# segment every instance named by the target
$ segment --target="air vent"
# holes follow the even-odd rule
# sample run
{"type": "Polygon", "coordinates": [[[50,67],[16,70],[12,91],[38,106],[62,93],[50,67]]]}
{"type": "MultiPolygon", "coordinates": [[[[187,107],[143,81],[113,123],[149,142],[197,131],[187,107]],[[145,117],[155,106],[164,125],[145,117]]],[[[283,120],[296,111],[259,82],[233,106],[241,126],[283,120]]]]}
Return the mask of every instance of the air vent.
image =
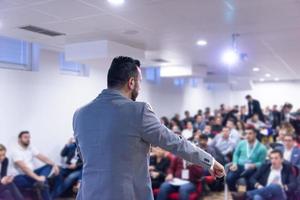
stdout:
{"type": "Polygon", "coordinates": [[[155,58],[157,59],[152,59],[152,61],[159,63],[168,63],[170,62],[166,60],[161,58],[155,58]]]}
{"type": "Polygon", "coordinates": [[[216,73],[211,71],[209,71],[208,70],[207,75],[212,76],[212,75],[216,75],[216,73]]]}
{"type": "Polygon", "coordinates": [[[66,34],[62,33],[61,33],[45,29],[40,27],[30,25],[26,26],[23,26],[18,28],[22,29],[37,33],[53,37],[64,35],[66,34]]]}

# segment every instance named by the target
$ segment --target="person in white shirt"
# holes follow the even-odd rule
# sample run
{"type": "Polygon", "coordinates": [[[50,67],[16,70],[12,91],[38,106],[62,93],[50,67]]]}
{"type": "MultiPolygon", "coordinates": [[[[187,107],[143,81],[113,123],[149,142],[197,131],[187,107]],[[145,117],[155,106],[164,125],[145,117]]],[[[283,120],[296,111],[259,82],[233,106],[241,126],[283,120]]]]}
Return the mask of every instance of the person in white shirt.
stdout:
{"type": "Polygon", "coordinates": [[[235,146],[235,142],[230,136],[230,129],[227,127],[223,127],[222,132],[215,137],[210,144],[210,146],[212,146],[218,149],[222,154],[225,158],[226,160],[226,156],[227,156],[233,152],[235,146]]]}
{"type": "Polygon", "coordinates": [[[283,155],[281,151],[277,149],[273,149],[270,154],[270,163],[268,162],[259,167],[257,171],[249,180],[256,189],[249,191],[245,193],[232,193],[233,199],[236,200],[250,199],[257,200],[255,199],[264,200],[287,200],[287,193],[290,193],[296,190],[297,184],[296,178],[293,172],[292,166],[288,163],[284,162],[283,155]]]}
{"type": "Polygon", "coordinates": [[[31,188],[41,186],[38,188],[42,188],[42,196],[44,200],[52,199],[49,190],[48,182],[47,181],[47,177],[50,177],[52,173],[58,177],[59,173],[59,168],[54,162],[44,155],[39,152],[35,147],[30,144],[30,133],[27,131],[22,131],[18,137],[18,143],[12,151],[12,159],[16,172],[17,176],[15,177],[14,182],[19,188],[31,188]],[[34,161],[35,158],[46,164],[40,168],[36,168],[34,161]]]}
{"type": "Polygon", "coordinates": [[[187,139],[191,138],[193,135],[193,125],[191,121],[188,121],[186,124],[186,130],[185,128],[182,132],[182,136],[187,139]]]}
{"type": "Polygon", "coordinates": [[[240,140],[240,135],[236,128],[236,126],[234,122],[232,120],[228,120],[226,124],[226,128],[227,126],[230,130],[230,139],[234,142],[235,146],[237,145],[240,140]]]}

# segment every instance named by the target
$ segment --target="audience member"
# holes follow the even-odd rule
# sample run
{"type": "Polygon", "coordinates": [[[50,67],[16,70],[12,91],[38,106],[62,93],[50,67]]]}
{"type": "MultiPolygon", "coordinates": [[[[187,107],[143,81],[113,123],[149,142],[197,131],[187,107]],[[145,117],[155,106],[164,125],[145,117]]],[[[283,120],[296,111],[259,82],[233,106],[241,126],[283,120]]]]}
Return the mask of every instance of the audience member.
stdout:
{"type": "Polygon", "coordinates": [[[47,200],[51,198],[49,191],[49,187],[48,183],[47,178],[51,176],[51,172],[53,172],[55,176],[59,176],[59,167],[52,161],[47,157],[39,152],[35,147],[31,145],[30,140],[30,133],[27,131],[22,131],[18,137],[18,143],[12,150],[12,157],[13,163],[15,167],[17,175],[14,180],[14,183],[20,188],[32,188],[37,187],[41,188],[43,200],[47,200]],[[35,158],[47,164],[39,168],[36,169],[34,161],[35,158]]]}
{"type": "Polygon", "coordinates": [[[179,199],[182,200],[188,200],[189,198],[190,193],[191,193],[196,191],[196,187],[197,181],[201,178],[203,173],[203,169],[201,166],[197,165],[190,164],[186,161],[178,157],[176,157],[176,158],[172,160],[170,168],[168,170],[168,174],[166,177],[166,181],[161,185],[157,200],[167,200],[170,193],[178,191],[179,193],[179,199]]]}
{"type": "Polygon", "coordinates": [[[197,130],[203,131],[205,127],[206,123],[205,124],[205,120],[204,120],[202,115],[196,115],[194,126],[194,129],[199,129],[197,130]]]}
{"type": "Polygon", "coordinates": [[[270,162],[268,162],[259,167],[256,173],[250,179],[251,184],[253,185],[255,189],[244,193],[232,193],[233,199],[236,200],[250,199],[257,200],[286,200],[289,193],[291,193],[297,188],[296,178],[293,173],[292,166],[288,163],[283,162],[283,156],[281,151],[277,150],[273,150],[270,154],[270,162]]]}
{"type": "Polygon", "coordinates": [[[235,141],[231,138],[230,137],[230,131],[228,127],[224,127],[221,133],[216,136],[212,141],[210,145],[216,148],[221,152],[224,157],[226,161],[229,161],[229,157],[230,158],[235,147],[235,141]]]}
{"type": "Polygon", "coordinates": [[[17,187],[14,183],[14,178],[13,174],[10,174],[11,171],[9,171],[9,160],[6,156],[6,148],[4,145],[0,144],[0,199],[9,200],[23,200],[24,198],[17,187]]]}
{"type": "Polygon", "coordinates": [[[233,191],[236,189],[236,181],[240,178],[242,177],[249,178],[261,164],[265,161],[266,157],[267,150],[265,146],[259,142],[256,138],[256,132],[254,128],[249,126],[246,130],[246,140],[244,140],[240,141],[234,152],[232,165],[230,166],[229,171],[226,178],[226,181],[228,185],[230,190],[233,191]]]}
{"type": "Polygon", "coordinates": [[[246,99],[248,102],[248,118],[250,118],[255,114],[257,114],[259,118],[259,120],[263,122],[265,121],[263,113],[261,108],[260,103],[258,100],[254,99],[253,99],[251,95],[246,95],[246,99]]]}
{"type": "MultiPolygon", "coordinates": [[[[223,155],[220,151],[220,150],[213,146],[209,145],[208,146],[208,141],[209,137],[205,134],[201,134],[199,137],[199,141],[198,143],[199,147],[209,153],[219,162],[223,165],[227,164],[226,163],[226,161],[223,155]]],[[[209,173],[205,173],[205,175],[209,175],[209,173]]]]}
{"type": "Polygon", "coordinates": [[[232,141],[233,142],[235,146],[234,147],[237,145],[240,139],[240,135],[236,128],[236,126],[234,122],[235,121],[229,120],[228,120],[226,124],[226,127],[229,128],[230,134],[230,136],[229,136],[232,141]]]}
{"type": "Polygon", "coordinates": [[[83,163],[78,153],[75,141],[76,140],[72,137],[64,147],[61,152],[61,156],[64,160],[64,163],[62,167],[60,175],[61,175],[63,179],[59,184],[60,185],[55,188],[57,189],[52,192],[52,197],[55,198],[59,197],[62,194],[73,186],[77,184],[77,182],[81,179],[82,171],[82,167],[83,163]]]}
{"type": "Polygon", "coordinates": [[[161,184],[165,181],[165,178],[167,173],[167,169],[168,169],[170,165],[170,161],[169,159],[165,157],[165,151],[158,147],[152,147],[153,154],[150,158],[150,164],[149,168],[151,179],[152,184],[152,188],[159,188],[161,184]]]}
{"type": "Polygon", "coordinates": [[[294,135],[290,134],[285,134],[283,140],[283,145],[278,147],[277,148],[282,151],[284,160],[288,161],[289,162],[293,165],[298,167],[300,170],[300,149],[297,145],[296,138],[294,135]]]}
{"type": "Polygon", "coordinates": [[[187,139],[191,138],[193,135],[193,125],[191,121],[188,121],[186,124],[186,130],[185,128],[182,132],[182,136],[187,139]]]}
{"type": "Polygon", "coordinates": [[[221,117],[217,117],[213,120],[212,124],[213,123],[211,126],[211,130],[212,134],[216,135],[221,132],[223,127],[222,124],[222,119],[221,117]]]}

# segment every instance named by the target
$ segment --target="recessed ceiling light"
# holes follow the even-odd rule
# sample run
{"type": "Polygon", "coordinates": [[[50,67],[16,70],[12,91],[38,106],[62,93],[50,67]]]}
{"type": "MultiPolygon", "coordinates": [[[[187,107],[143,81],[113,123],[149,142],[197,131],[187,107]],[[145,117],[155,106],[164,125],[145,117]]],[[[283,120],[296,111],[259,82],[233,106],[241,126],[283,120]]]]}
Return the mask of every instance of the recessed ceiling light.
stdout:
{"type": "Polygon", "coordinates": [[[264,82],[266,80],[264,78],[260,78],[259,80],[260,82],[264,82]]]}
{"type": "Polygon", "coordinates": [[[2,22],[0,20],[0,28],[4,27],[3,26],[2,22]]]}
{"type": "Polygon", "coordinates": [[[207,41],[205,40],[198,40],[197,43],[197,45],[202,46],[206,46],[207,45],[207,41]]]}
{"type": "Polygon", "coordinates": [[[261,71],[260,70],[260,68],[256,67],[255,66],[252,70],[255,72],[261,71]]]}
{"type": "Polygon", "coordinates": [[[114,5],[121,5],[126,1],[124,0],[107,0],[108,2],[114,5]]]}
{"type": "Polygon", "coordinates": [[[264,75],[267,77],[271,77],[271,74],[268,73],[264,75]]]}
{"type": "Polygon", "coordinates": [[[273,81],[279,81],[279,78],[277,77],[273,79],[275,80],[273,81]]]}

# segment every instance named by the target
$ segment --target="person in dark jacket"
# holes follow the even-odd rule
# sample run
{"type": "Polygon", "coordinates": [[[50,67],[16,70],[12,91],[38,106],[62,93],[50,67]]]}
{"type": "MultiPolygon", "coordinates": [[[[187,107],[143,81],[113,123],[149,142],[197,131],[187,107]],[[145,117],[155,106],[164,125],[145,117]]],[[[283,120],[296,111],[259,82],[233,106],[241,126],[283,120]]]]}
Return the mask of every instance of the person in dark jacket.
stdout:
{"type": "Polygon", "coordinates": [[[83,163],[78,153],[76,145],[74,138],[71,138],[67,144],[64,147],[61,152],[61,157],[65,159],[64,165],[61,171],[61,175],[63,179],[58,188],[54,191],[52,193],[53,198],[57,198],[67,190],[77,183],[81,178],[82,172],[82,167],[83,163]]]}
{"type": "Polygon", "coordinates": [[[271,162],[268,162],[262,165],[257,171],[250,179],[251,184],[257,189],[249,191],[245,193],[232,193],[233,199],[235,200],[250,199],[271,200],[283,200],[287,199],[287,195],[295,190],[297,186],[296,178],[293,172],[292,166],[288,162],[284,162],[283,155],[281,151],[277,149],[273,149],[270,154],[270,158],[271,162]]]}
{"type": "Polygon", "coordinates": [[[8,158],[6,156],[6,149],[4,145],[0,144],[0,199],[9,200],[23,200],[24,198],[17,187],[13,182],[14,178],[12,175],[8,174],[9,162],[8,158]]]}
{"type": "Polygon", "coordinates": [[[258,100],[254,99],[253,99],[251,95],[247,95],[246,98],[248,102],[248,117],[246,118],[250,118],[255,114],[257,114],[259,117],[260,121],[265,122],[264,116],[261,108],[260,103],[258,100]]]}
{"type": "Polygon", "coordinates": [[[161,184],[165,181],[166,174],[168,169],[170,165],[170,160],[166,157],[165,156],[165,151],[158,147],[152,148],[153,155],[151,155],[150,160],[150,165],[149,167],[152,185],[152,188],[159,188],[161,184]]]}

